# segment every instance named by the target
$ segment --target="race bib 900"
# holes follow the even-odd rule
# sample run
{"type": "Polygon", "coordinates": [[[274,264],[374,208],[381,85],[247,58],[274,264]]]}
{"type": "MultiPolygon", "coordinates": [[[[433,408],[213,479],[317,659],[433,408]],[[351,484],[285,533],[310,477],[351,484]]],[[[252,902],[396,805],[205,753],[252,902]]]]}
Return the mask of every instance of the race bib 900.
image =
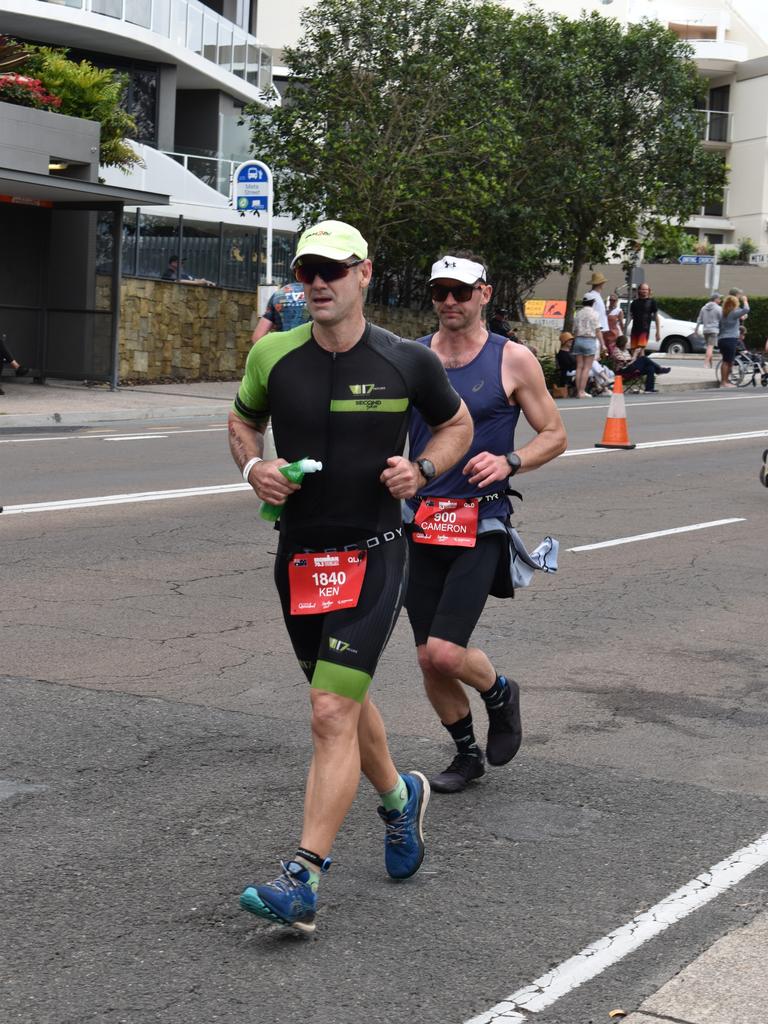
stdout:
{"type": "Polygon", "coordinates": [[[319,614],[357,606],[366,570],[366,552],[361,549],[340,552],[295,554],[288,565],[291,611],[292,615],[319,614]]]}
{"type": "Polygon", "coordinates": [[[412,539],[417,543],[447,546],[474,547],[476,543],[479,503],[477,499],[456,499],[432,497],[422,499],[414,518],[414,524],[419,528],[412,533],[412,539]]]}

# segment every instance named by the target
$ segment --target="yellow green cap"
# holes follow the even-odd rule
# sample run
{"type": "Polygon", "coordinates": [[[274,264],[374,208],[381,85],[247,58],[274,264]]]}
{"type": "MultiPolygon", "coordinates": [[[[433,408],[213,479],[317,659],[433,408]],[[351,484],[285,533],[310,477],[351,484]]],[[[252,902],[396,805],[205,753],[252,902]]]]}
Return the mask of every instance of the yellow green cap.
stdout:
{"type": "Polygon", "coordinates": [[[366,259],[368,254],[368,245],[358,230],[347,223],[333,220],[325,220],[305,230],[299,240],[295,257],[291,264],[291,268],[303,256],[317,256],[336,261],[344,261],[354,256],[360,259],[366,259]]]}

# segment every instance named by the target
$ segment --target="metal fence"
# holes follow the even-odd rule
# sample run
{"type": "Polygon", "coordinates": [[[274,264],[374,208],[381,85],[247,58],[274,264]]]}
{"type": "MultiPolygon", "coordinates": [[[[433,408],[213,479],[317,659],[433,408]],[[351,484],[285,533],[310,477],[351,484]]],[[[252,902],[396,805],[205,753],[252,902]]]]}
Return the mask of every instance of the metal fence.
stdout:
{"type": "MultiPolygon", "coordinates": [[[[274,231],[272,248],[273,282],[266,281],[266,229],[260,228],[239,230],[236,226],[187,221],[182,217],[174,218],[151,216],[138,211],[125,215],[122,231],[122,276],[162,278],[169,273],[169,261],[175,256],[183,261],[183,270],[193,277],[207,280],[220,287],[252,292],[260,285],[283,283],[291,279],[290,264],[295,248],[295,233],[274,231]]],[[[105,229],[99,232],[98,266],[102,273],[109,273],[112,265],[111,237],[105,229]]]]}

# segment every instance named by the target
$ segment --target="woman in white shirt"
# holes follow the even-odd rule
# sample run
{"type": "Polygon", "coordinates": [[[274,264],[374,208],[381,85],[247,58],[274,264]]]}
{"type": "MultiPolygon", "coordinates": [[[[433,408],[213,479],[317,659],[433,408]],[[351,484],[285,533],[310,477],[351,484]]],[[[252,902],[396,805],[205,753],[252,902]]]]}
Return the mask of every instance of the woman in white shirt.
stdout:
{"type": "Polygon", "coordinates": [[[576,359],[576,370],[575,379],[576,397],[580,399],[589,397],[586,386],[592,364],[603,345],[599,314],[594,308],[594,299],[586,298],[582,299],[582,307],[574,313],[573,330],[575,338],[573,343],[572,352],[576,359]]]}

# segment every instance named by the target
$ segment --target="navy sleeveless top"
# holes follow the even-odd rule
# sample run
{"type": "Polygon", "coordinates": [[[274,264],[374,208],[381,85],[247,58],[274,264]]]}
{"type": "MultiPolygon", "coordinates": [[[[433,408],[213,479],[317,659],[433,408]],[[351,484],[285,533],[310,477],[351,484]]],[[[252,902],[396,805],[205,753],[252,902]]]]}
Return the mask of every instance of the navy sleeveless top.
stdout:
{"type": "MultiPolygon", "coordinates": [[[[500,455],[514,450],[514,434],[520,411],[519,406],[510,403],[502,384],[501,366],[503,351],[508,339],[490,332],[487,341],[474,359],[462,367],[446,370],[450,383],[466,403],[474,422],[474,435],[469,451],[453,468],[429,481],[418,494],[456,498],[468,498],[500,493],[506,488],[507,481],[497,482],[483,489],[471,484],[462,471],[467,462],[479,452],[486,451],[500,455]]],[[[410,457],[419,456],[431,438],[431,432],[418,411],[412,408],[409,429],[410,457]]],[[[495,499],[481,502],[479,512],[480,519],[509,516],[509,506],[506,498],[501,496],[495,499]]],[[[416,341],[431,348],[432,334],[416,341]]],[[[415,511],[419,503],[416,498],[408,500],[408,505],[415,511]]]]}

